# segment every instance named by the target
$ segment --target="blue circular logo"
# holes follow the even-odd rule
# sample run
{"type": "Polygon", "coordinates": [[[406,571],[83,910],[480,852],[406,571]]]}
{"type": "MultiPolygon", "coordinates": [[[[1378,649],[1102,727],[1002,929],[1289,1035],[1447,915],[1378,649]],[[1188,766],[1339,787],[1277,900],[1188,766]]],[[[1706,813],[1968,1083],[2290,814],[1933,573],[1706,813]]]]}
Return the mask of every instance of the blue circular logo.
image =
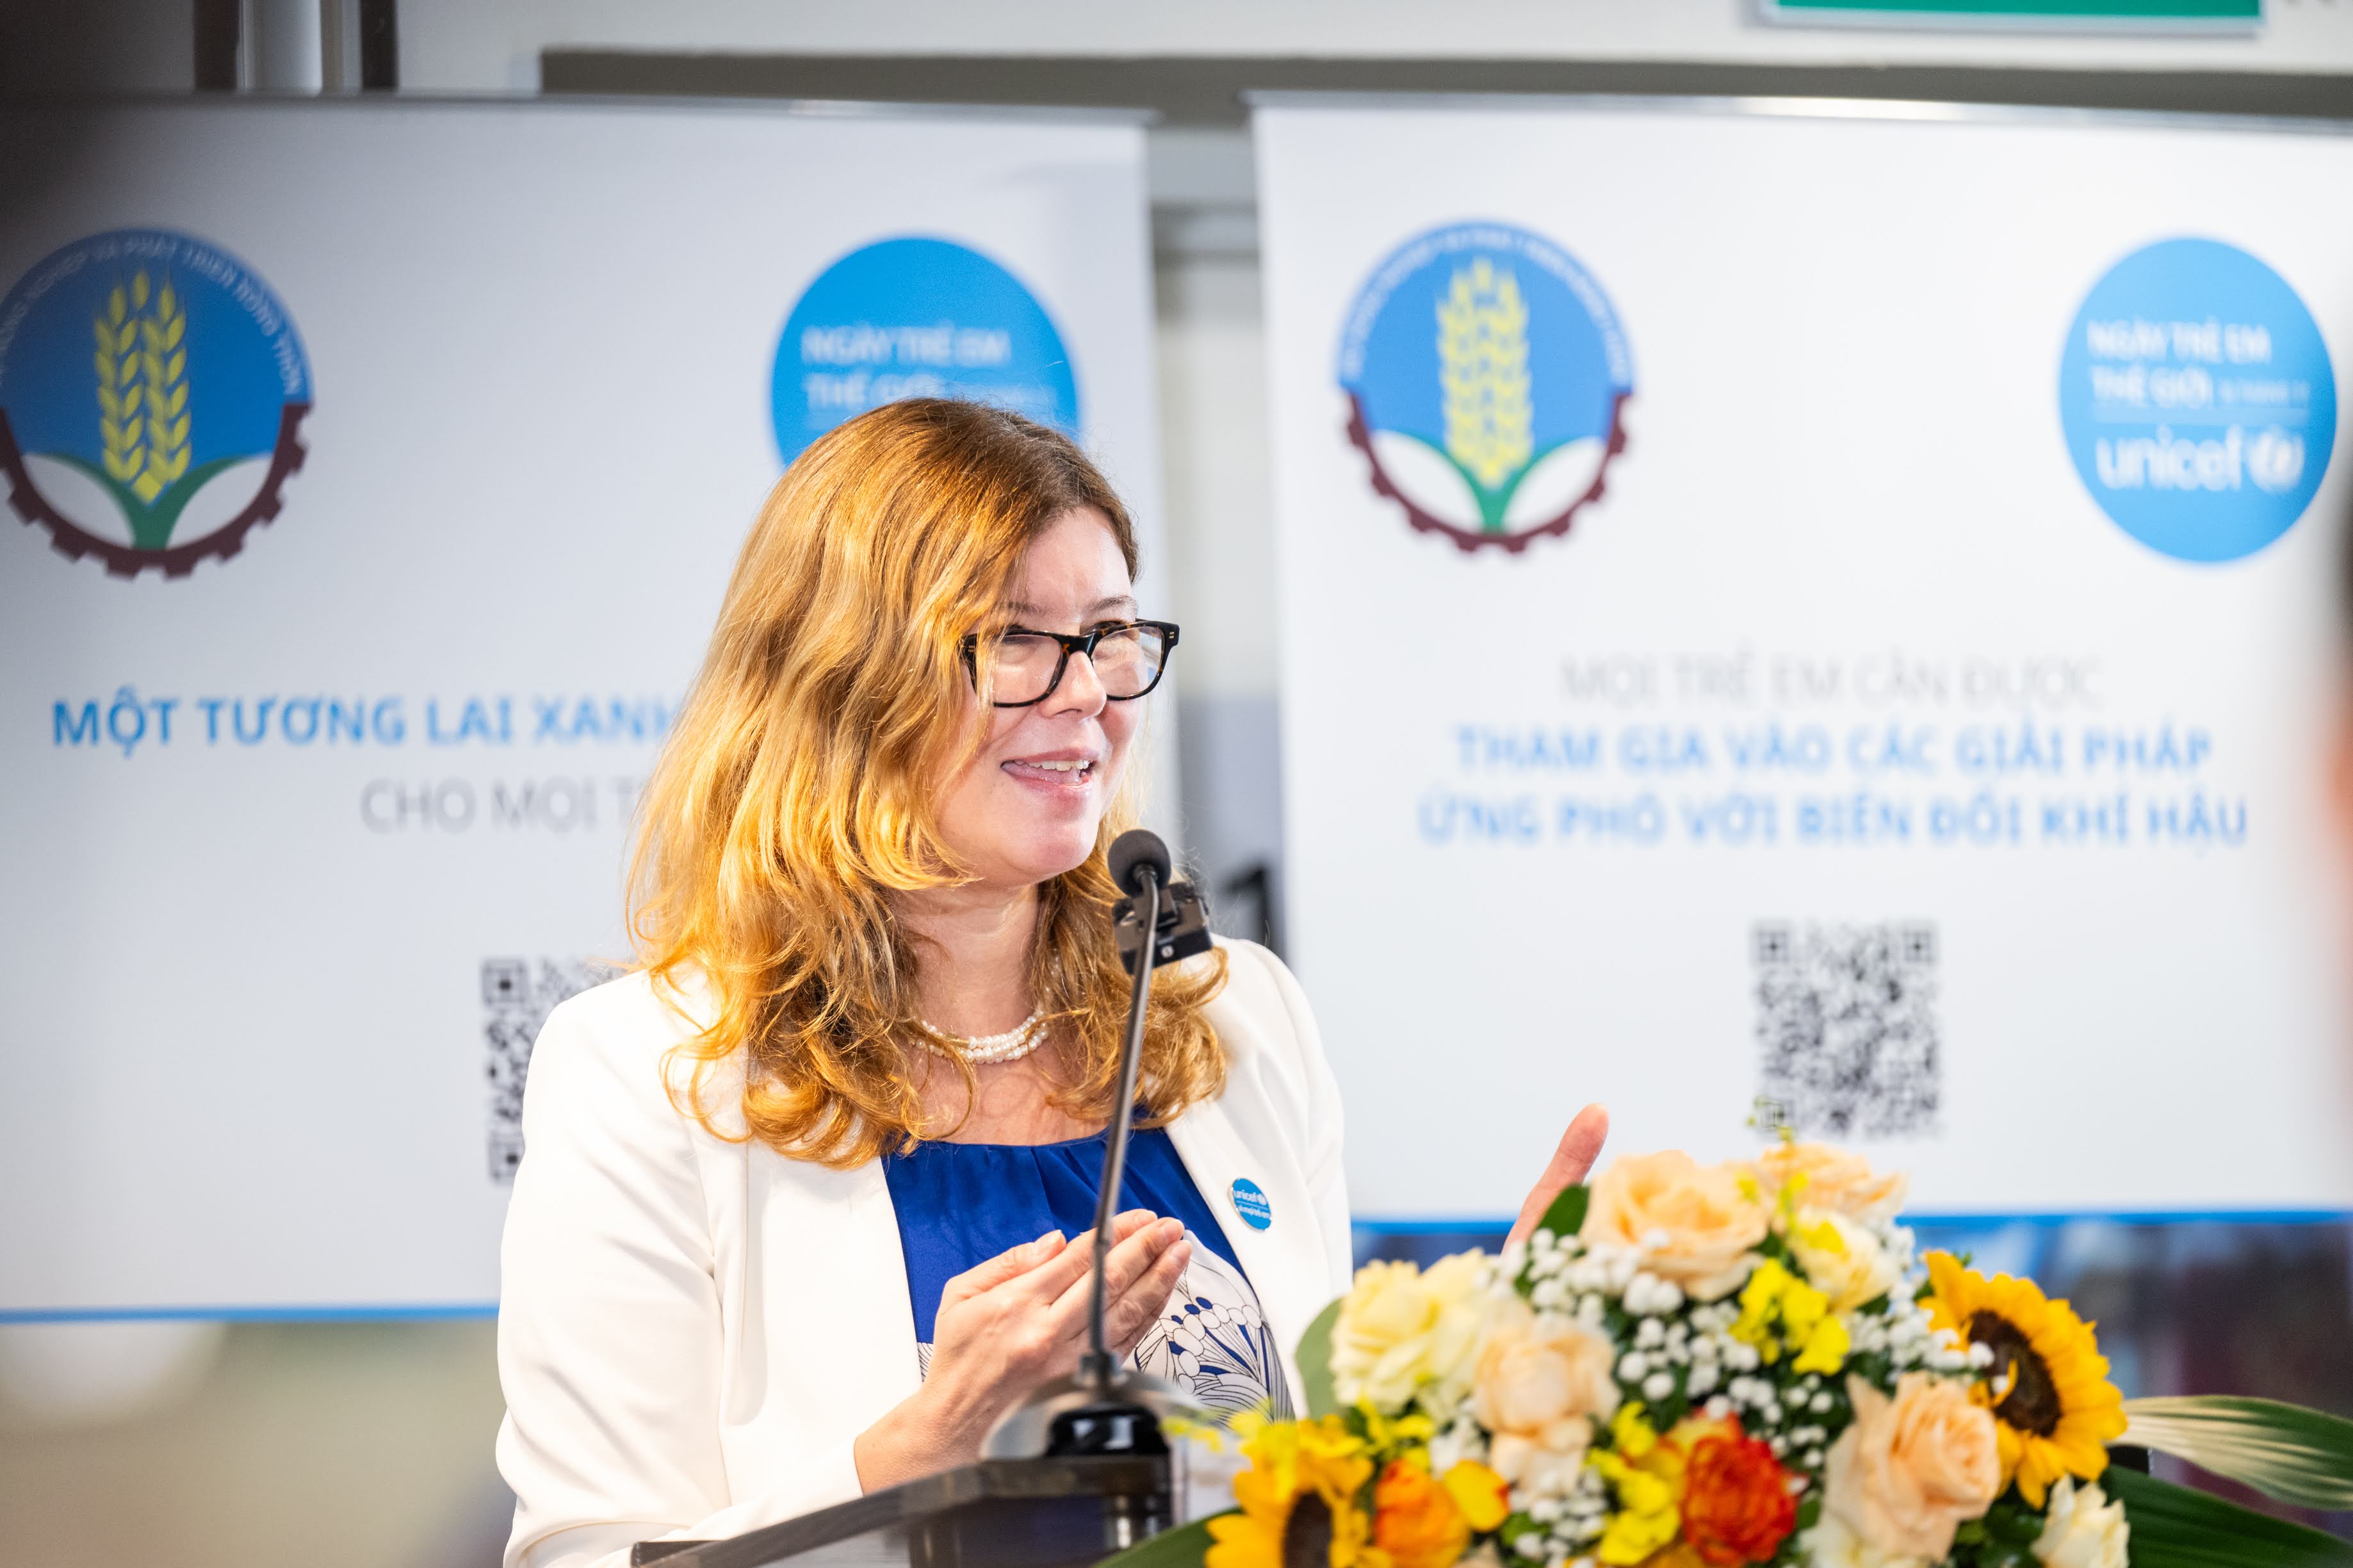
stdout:
{"type": "Polygon", "coordinates": [[[2322,479],[2333,448],[2337,413],[2331,363],[2316,321],[2291,286],[2260,259],[2214,239],[2181,238],[2152,244],[2123,258],[2094,287],[2075,317],[2060,364],[2060,405],[2065,438],[2077,470],[2098,505],[2134,539],[2168,556],[2197,563],[2228,562],[2254,553],[2284,534],[2306,510],[2322,479]]]}
{"type": "Polygon", "coordinates": [[[1247,1178],[1234,1180],[1230,1189],[1230,1199],[1239,1216],[1253,1230],[1265,1230],[1271,1225],[1271,1206],[1262,1189],[1254,1182],[1247,1178]]]}
{"type": "Polygon", "coordinates": [[[181,577],[203,559],[235,555],[250,529],[280,513],[281,487],[305,458],[298,430],[313,402],[308,363],[290,314],[264,279],[227,251],[182,233],[119,229],[86,237],[48,255],[0,299],[0,466],[13,507],[27,523],[45,528],[66,556],[98,555],[110,574],[131,577],[150,565],[181,577]]]}
{"type": "Polygon", "coordinates": [[[818,436],[851,416],[892,401],[915,396],[958,397],[1001,406],[1077,437],[1081,408],[1072,368],[1060,335],[1037,299],[1005,268],[976,250],[936,237],[901,237],[870,244],[837,260],[811,284],[786,319],[771,376],[773,414],[779,451],[787,465],[818,436]]]}
{"type": "Polygon", "coordinates": [[[1337,377],[1350,402],[1350,439],[1366,455],[1374,490],[1398,502],[1414,527],[1447,536],[1465,552],[1493,544],[1516,553],[1539,536],[1566,533],[1577,509],[1602,494],[1605,468],[1626,444],[1621,408],[1633,391],[1630,353],[1612,306],[1598,282],[1563,247],[1519,228],[1483,223],[1451,226],[1415,237],[1382,261],[1353,303],[1345,326],[1337,377]]]}

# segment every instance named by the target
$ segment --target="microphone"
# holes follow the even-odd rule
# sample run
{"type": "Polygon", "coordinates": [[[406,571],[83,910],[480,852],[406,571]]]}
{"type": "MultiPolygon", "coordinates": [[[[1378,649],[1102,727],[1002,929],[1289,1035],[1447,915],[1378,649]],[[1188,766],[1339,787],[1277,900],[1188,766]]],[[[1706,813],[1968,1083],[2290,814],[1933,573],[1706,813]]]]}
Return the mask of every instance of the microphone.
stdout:
{"type": "Polygon", "coordinates": [[[1106,1265],[1124,1171],[1152,974],[1158,964],[1208,951],[1211,944],[1204,901],[1191,884],[1174,880],[1170,853],[1157,836],[1139,828],[1119,836],[1106,853],[1113,881],[1126,894],[1113,908],[1114,934],[1134,982],[1098,1195],[1092,1267],[1089,1351],[1076,1376],[1048,1384],[1002,1418],[984,1447],[989,1457],[1172,1456],[1159,1426],[1164,1415],[1213,1421],[1171,1383],[1117,1366],[1107,1340],[1106,1265]]]}
{"type": "Polygon", "coordinates": [[[1147,876],[1158,887],[1166,887],[1172,879],[1172,859],[1166,845],[1156,835],[1140,827],[1120,835],[1107,851],[1107,866],[1115,886],[1133,898],[1145,894],[1147,876]]]}

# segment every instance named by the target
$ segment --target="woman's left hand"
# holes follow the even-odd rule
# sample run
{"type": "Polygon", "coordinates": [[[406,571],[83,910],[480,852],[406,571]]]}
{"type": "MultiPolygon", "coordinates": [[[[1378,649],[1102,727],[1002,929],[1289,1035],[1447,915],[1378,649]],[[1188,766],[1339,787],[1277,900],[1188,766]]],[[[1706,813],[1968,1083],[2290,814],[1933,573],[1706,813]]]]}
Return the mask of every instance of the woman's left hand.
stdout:
{"type": "Polygon", "coordinates": [[[1563,1134],[1548,1165],[1525,1202],[1506,1244],[1518,1244],[1531,1235],[1555,1199],[1568,1186],[1584,1182],[1599,1155],[1610,1125],[1606,1107],[1589,1103],[1574,1118],[1563,1134]]]}

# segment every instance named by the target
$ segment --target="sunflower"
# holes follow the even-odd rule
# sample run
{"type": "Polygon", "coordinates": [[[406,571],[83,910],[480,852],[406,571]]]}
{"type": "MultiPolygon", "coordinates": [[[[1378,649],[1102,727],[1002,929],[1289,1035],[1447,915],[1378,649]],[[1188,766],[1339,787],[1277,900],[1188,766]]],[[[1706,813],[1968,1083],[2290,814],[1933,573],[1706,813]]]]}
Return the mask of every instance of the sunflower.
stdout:
{"type": "Polygon", "coordinates": [[[2034,1510],[2043,1508],[2047,1489],[2064,1474],[2093,1480],[2107,1467],[2105,1445],[2126,1428],[2119,1391],[2107,1380],[2108,1362],[2099,1354],[2093,1331],[2064,1300],[2050,1301],[2033,1282],[1999,1275],[1989,1279],[1966,1268],[1950,1253],[1929,1254],[1932,1323],[1989,1348],[1994,1356],[1984,1381],[1975,1386],[1971,1397],[1994,1414],[2004,1482],[2014,1479],[2022,1497],[2034,1510]]]}
{"type": "Polygon", "coordinates": [[[1208,1524],[1214,1542],[1205,1556],[1205,1568],[1283,1568],[1286,1563],[1312,1562],[1335,1568],[1388,1568],[1388,1554],[1370,1545],[1371,1521],[1359,1500],[1376,1468],[1364,1441],[1349,1434],[1340,1418],[1260,1423],[1246,1415],[1234,1421],[1251,1467],[1234,1479],[1234,1494],[1240,1511],[1212,1518],[1208,1524]]]}

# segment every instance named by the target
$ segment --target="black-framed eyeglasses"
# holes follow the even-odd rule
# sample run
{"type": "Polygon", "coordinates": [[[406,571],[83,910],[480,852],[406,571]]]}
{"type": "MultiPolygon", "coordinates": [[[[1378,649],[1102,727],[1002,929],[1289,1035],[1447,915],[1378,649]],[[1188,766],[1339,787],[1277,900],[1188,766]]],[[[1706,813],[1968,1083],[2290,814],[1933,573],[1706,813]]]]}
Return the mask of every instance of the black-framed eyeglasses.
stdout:
{"type": "Polygon", "coordinates": [[[994,706],[1001,708],[1033,706],[1056,691],[1073,654],[1087,655],[1108,700],[1124,701],[1145,696],[1159,683],[1180,632],[1177,625],[1155,621],[1105,623],[1081,634],[1061,634],[1016,626],[993,634],[967,634],[960,648],[976,688],[981,684],[984,659],[992,683],[994,706]]]}

